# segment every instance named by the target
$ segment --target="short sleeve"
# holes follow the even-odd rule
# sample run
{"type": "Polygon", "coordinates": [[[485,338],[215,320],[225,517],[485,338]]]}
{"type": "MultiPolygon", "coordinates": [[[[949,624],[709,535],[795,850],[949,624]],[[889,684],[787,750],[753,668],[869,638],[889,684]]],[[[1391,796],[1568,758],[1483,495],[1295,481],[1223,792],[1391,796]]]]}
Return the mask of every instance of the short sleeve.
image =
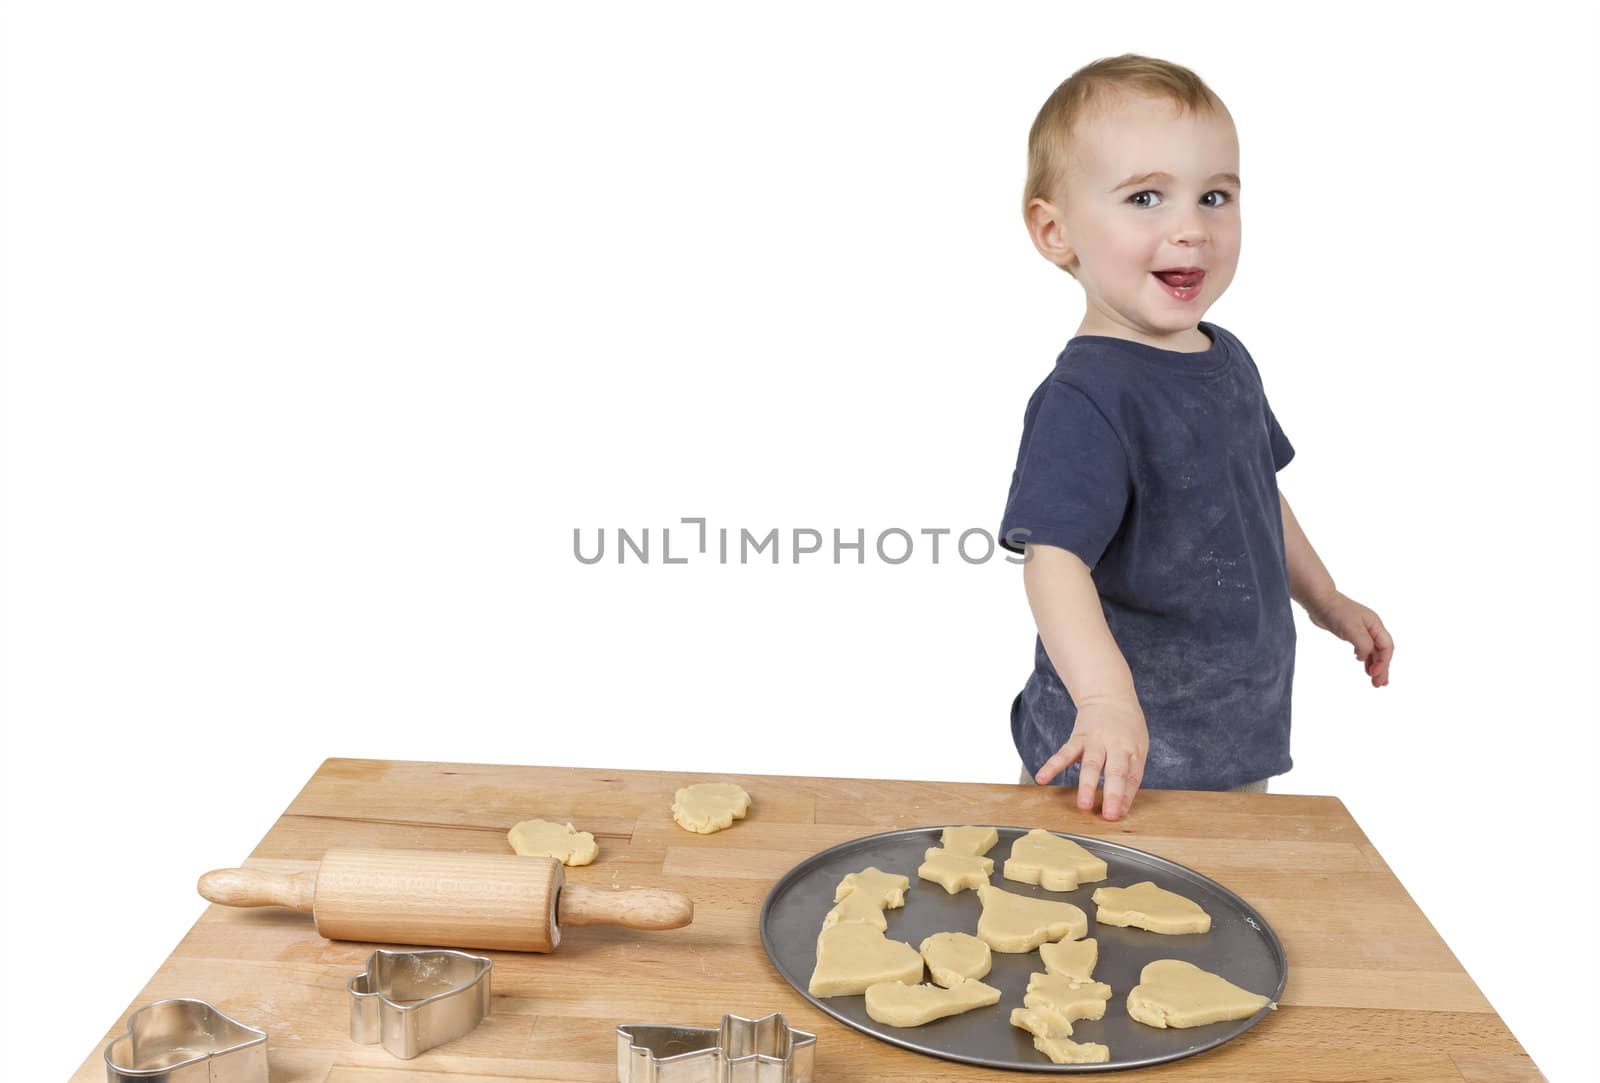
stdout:
{"type": "Polygon", "coordinates": [[[1248,363],[1256,387],[1261,393],[1264,416],[1273,464],[1274,472],[1281,471],[1294,457],[1295,449],[1282,430],[1268,402],[1259,369],[1247,350],[1240,343],[1239,348],[1248,363]]]}
{"type": "Polygon", "coordinates": [[[1131,472],[1120,438],[1100,410],[1081,390],[1054,378],[1045,384],[1024,422],[1024,433],[1001,526],[999,545],[1019,554],[1027,542],[1067,548],[1093,569],[1120,528],[1131,493],[1131,472]]]}
{"type": "Polygon", "coordinates": [[[1271,452],[1275,471],[1281,471],[1294,457],[1295,449],[1284,433],[1270,407],[1263,397],[1263,406],[1265,413],[1271,452]]]}

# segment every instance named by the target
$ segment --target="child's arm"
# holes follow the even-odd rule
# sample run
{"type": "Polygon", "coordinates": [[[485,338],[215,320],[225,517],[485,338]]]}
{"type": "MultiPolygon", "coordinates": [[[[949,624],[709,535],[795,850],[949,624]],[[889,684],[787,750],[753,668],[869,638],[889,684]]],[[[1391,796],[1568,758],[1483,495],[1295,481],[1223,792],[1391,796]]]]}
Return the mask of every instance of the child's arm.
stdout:
{"type": "Polygon", "coordinates": [[[1023,575],[1029,603],[1046,652],[1077,707],[1076,723],[1067,743],[1044,763],[1034,779],[1044,785],[1081,757],[1078,808],[1091,810],[1102,769],[1106,786],[1101,811],[1106,820],[1116,820],[1128,811],[1138,790],[1148,752],[1148,734],[1129,667],[1109,631],[1088,566],[1075,553],[1056,546],[1029,544],[1023,575]]]}
{"type": "Polygon", "coordinates": [[[1394,647],[1393,640],[1376,613],[1339,592],[1331,576],[1300,527],[1286,499],[1279,491],[1291,596],[1303,606],[1314,624],[1353,645],[1356,658],[1362,661],[1374,688],[1388,684],[1388,670],[1394,647]]]}

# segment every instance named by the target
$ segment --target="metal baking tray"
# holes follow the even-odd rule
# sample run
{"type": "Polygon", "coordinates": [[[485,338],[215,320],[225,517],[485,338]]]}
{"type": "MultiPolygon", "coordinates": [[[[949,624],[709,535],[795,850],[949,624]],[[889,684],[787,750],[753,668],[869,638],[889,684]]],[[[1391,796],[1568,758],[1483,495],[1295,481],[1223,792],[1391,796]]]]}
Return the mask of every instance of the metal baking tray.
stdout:
{"type": "Polygon", "coordinates": [[[910,877],[905,907],[887,910],[888,936],[917,947],[926,936],[943,931],[974,932],[981,909],[975,890],[948,895],[942,887],[915,875],[927,848],[938,846],[944,825],[885,832],[842,843],[802,861],[777,881],[761,908],[760,929],[764,947],[779,973],[807,1000],[843,1024],[902,1048],[954,1061],[994,1068],[1066,1073],[1146,1067],[1208,1051],[1247,1030],[1273,1009],[1265,1008],[1250,1018],[1185,1029],[1158,1029],[1134,1022],[1126,1015],[1126,999],[1144,965],[1159,958],[1183,959],[1278,1002],[1287,981],[1287,960],[1281,942],[1263,917],[1238,895],[1204,875],[1153,854],[1096,838],[1060,833],[1108,862],[1108,878],[1066,893],[1004,879],[1001,872],[1013,841],[1029,829],[996,825],[1000,842],[986,854],[996,862],[989,882],[1016,894],[1071,902],[1084,910],[1100,949],[1094,979],[1111,985],[1113,993],[1103,1020],[1074,1022],[1072,1041],[1104,1043],[1111,1050],[1109,1063],[1088,1065],[1056,1065],[1033,1047],[1031,1034],[1008,1023],[1011,1010],[1021,1006],[1030,973],[1044,971],[1037,950],[1019,954],[994,953],[991,973],[981,980],[1002,990],[1000,1003],[912,1028],[890,1028],[867,1016],[863,995],[815,998],[806,990],[816,961],[816,940],[840,879],[869,866],[910,877]],[[1195,900],[1212,916],[1212,929],[1206,934],[1164,935],[1141,930],[1097,925],[1091,895],[1100,886],[1126,886],[1146,880],[1195,900]]]}

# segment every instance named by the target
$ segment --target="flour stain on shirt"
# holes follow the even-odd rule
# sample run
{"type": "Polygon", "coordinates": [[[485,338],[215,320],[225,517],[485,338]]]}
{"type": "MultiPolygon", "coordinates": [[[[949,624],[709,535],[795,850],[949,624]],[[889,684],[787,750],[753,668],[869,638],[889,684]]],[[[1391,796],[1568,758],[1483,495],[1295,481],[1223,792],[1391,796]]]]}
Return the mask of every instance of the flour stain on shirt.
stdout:
{"type": "MultiPolygon", "coordinates": [[[[1220,556],[1212,550],[1207,552],[1203,558],[1210,567],[1210,572],[1218,588],[1244,589],[1249,587],[1249,583],[1242,579],[1231,579],[1229,573],[1239,565],[1241,558],[1232,558],[1220,556]]],[[[1248,601],[1249,595],[1244,595],[1248,601]]]]}

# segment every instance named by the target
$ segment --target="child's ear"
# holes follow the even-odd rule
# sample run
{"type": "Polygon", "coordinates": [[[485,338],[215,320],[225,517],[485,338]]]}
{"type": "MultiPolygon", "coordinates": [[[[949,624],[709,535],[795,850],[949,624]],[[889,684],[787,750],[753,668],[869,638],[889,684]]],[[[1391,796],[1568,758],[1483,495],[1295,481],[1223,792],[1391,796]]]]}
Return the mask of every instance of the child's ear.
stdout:
{"type": "Polygon", "coordinates": [[[1030,201],[1026,209],[1025,218],[1027,229],[1037,251],[1051,263],[1070,272],[1076,261],[1076,254],[1066,235],[1063,218],[1057,207],[1045,199],[1037,197],[1030,201]]]}

